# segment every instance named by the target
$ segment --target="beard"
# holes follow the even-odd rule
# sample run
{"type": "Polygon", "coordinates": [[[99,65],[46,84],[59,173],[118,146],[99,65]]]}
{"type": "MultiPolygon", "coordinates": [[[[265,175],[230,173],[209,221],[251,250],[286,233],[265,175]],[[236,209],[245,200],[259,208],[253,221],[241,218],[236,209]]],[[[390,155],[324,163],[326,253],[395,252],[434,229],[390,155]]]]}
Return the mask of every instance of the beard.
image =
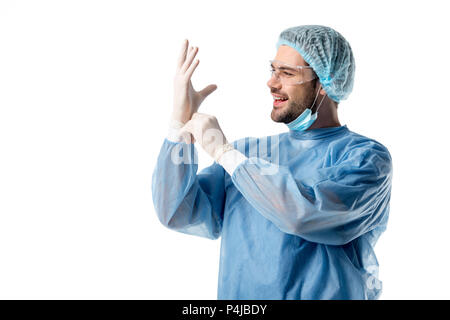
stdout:
{"type": "Polygon", "coordinates": [[[304,103],[300,102],[292,101],[289,100],[288,105],[283,108],[279,109],[273,109],[271,113],[271,117],[273,121],[278,122],[284,123],[286,124],[291,122],[297,118],[307,107],[304,103]]]}
{"type": "Polygon", "coordinates": [[[273,108],[271,112],[271,117],[273,121],[277,122],[281,122],[286,124],[291,122],[295,119],[308,108],[314,109],[312,105],[314,103],[315,97],[317,93],[315,89],[316,85],[311,85],[310,90],[305,90],[306,94],[302,97],[297,99],[293,99],[289,98],[287,105],[281,108],[277,109],[273,108]]]}

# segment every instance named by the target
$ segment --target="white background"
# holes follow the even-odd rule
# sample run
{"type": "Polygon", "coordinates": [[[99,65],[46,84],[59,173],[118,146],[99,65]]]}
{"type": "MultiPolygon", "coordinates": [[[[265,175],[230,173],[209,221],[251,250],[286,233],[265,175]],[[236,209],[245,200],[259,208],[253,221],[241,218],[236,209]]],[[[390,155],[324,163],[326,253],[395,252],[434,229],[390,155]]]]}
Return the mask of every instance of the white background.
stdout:
{"type": "MultiPolygon", "coordinates": [[[[151,177],[159,150],[165,136],[172,106],[172,79],[182,39],[188,38],[199,50],[200,63],[193,77],[194,88],[199,89],[213,82],[219,87],[202,105],[200,111],[216,115],[229,141],[246,136],[262,136],[287,131],[286,127],[270,120],[272,100],[266,85],[269,75],[268,61],[276,55],[275,43],[281,30],[301,24],[322,24],[335,28],[351,43],[356,61],[356,74],[353,94],[339,105],[340,120],[351,130],[375,139],[387,146],[393,158],[394,174],[389,226],[376,247],[383,287],[382,299],[450,299],[449,214],[448,130],[449,55],[448,34],[450,27],[444,1],[379,1],[371,3],[359,1],[3,1],[0,5],[0,299],[216,299],[220,240],[213,241],[170,231],[161,225],[154,210],[151,195],[151,177]]],[[[200,149],[200,169],[212,163],[211,159],[200,149]]]]}

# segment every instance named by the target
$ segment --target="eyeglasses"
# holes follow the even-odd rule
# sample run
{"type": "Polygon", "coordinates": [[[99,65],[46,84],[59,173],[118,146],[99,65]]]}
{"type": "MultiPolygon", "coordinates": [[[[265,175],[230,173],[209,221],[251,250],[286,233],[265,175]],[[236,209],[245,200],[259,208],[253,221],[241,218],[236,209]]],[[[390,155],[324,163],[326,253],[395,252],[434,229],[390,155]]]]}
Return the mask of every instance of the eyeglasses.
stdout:
{"type": "Polygon", "coordinates": [[[271,68],[271,77],[275,76],[283,85],[296,85],[311,81],[318,77],[314,72],[313,68],[309,66],[293,66],[277,60],[269,60],[271,68]]]}

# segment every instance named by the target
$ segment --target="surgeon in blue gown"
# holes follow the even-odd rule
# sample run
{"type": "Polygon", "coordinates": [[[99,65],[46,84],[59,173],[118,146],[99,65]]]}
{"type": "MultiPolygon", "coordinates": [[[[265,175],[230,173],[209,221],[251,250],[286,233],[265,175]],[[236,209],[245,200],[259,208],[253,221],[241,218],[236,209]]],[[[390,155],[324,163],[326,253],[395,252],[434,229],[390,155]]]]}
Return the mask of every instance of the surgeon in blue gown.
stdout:
{"type": "Polygon", "coordinates": [[[218,87],[212,84],[197,92],[193,88],[190,79],[199,62],[195,58],[198,48],[189,46],[189,42],[185,40],[179,57],[175,79],[175,98],[169,133],[162,145],[152,179],[153,202],[160,222],[170,229],[211,239],[221,238],[221,249],[218,285],[218,299],[378,299],[383,286],[378,276],[378,263],[374,250],[376,242],[385,229],[388,221],[392,174],[391,157],[386,147],[374,140],[354,132],[339,122],[337,109],[340,101],[347,98],[353,87],[355,64],[351,47],[342,35],[329,27],[314,25],[287,28],[278,37],[276,57],[270,61],[271,76],[267,84],[273,97],[272,120],[286,124],[288,131],[275,135],[257,138],[245,138],[229,143],[214,116],[197,112],[204,99],[218,87]],[[212,165],[198,173],[196,144],[200,145],[215,161],[212,165]]]}

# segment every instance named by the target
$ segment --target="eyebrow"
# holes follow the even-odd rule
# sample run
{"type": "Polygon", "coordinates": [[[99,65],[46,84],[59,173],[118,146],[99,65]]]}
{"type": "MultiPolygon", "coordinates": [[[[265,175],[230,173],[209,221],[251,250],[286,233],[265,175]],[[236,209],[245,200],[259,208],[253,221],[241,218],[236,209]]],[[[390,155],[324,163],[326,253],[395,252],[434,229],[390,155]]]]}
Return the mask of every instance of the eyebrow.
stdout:
{"type": "MultiPolygon", "coordinates": [[[[277,69],[284,70],[297,71],[297,69],[288,67],[281,66],[277,69]]],[[[271,63],[271,67],[274,68],[273,63],[271,63]]]]}

